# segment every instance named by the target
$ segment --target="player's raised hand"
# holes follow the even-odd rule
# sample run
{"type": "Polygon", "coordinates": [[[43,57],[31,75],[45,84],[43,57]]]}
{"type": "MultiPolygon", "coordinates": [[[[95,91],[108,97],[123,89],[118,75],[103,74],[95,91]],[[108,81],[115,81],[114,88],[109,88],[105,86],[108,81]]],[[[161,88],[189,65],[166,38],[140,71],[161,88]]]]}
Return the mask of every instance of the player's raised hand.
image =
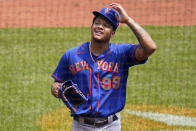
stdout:
{"type": "Polygon", "coordinates": [[[117,11],[118,11],[119,15],[120,15],[119,22],[122,23],[126,23],[124,24],[128,23],[128,22],[130,18],[125,10],[120,4],[116,3],[113,3],[109,5],[111,6],[111,7],[117,11]]]}

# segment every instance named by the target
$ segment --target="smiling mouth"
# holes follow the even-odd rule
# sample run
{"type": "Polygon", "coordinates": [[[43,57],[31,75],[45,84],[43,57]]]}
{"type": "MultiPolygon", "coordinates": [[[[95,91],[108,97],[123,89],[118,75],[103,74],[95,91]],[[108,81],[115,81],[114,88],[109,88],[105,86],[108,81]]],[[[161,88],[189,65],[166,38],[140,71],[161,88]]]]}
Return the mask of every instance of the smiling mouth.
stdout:
{"type": "Polygon", "coordinates": [[[99,31],[95,31],[95,34],[99,36],[105,34],[103,32],[99,31]]]}

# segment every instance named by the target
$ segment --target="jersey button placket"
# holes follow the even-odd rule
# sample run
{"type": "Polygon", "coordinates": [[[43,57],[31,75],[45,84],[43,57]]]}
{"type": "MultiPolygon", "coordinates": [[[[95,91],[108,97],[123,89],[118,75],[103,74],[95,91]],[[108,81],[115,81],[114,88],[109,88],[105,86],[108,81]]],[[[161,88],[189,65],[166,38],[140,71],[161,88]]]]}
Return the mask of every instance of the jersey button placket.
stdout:
{"type": "Polygon", "coordinates": [[[96,115],[98,105],[99,99],[100,95],[99,97],[100,93],[99,95],[100,91],[99,93],[99,86],[98,88],[99,84],[98,78],[99,79],[98,77],[99,71],[97,68],[97,62],[94,62],[93,65],[92,74],[91,78],[92,76],[92,112],[93,110],[92,114],[95,115],[96,115]]]}

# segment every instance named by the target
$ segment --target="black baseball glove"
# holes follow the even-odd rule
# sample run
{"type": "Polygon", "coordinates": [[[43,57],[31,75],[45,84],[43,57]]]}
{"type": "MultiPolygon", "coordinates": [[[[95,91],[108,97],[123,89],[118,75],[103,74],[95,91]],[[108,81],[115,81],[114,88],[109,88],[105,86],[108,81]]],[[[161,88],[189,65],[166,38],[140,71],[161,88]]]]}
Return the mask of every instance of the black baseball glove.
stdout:
{"type": "Polygon", "coordinates": [[[68,80],[61,84],[60,89],[59,96],[57,97],[61,98],[64,103],[71,111],[75,112],[77,111],[77,107],[88,100],[87,99],[85,96],[80,90],[77,85],[78,84],[74,84],[71,80],[68,80]]]}

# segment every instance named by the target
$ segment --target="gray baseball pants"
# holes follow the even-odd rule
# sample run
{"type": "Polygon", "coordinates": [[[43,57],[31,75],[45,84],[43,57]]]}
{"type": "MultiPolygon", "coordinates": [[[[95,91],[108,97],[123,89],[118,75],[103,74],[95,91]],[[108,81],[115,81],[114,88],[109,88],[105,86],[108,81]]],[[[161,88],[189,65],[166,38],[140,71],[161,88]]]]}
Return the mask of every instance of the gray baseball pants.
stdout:
{"type": "Polygon", "coordinates": [[[118,120],[116,120],[112,122],[101,127],[98,127],[91,125],[84,124],[79,122],[75,120],[73,120],[72,125],[72,131],[121,131],[121,126],[120,113],[115,114],[118,116],[118,120]]]}

